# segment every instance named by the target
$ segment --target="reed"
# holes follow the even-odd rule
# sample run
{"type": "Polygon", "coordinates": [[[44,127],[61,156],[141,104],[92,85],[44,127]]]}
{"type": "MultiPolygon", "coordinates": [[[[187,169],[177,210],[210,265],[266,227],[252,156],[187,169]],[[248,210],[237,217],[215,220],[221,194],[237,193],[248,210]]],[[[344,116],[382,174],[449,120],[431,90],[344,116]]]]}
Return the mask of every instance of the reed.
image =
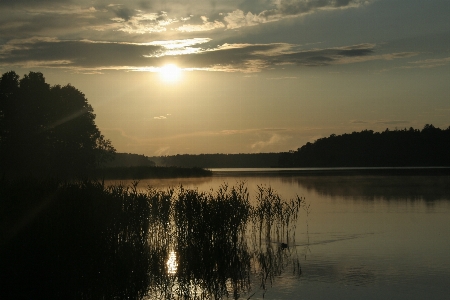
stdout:
{"type": "Polygon", "coordinates": [[[245,188],[242,184],[236,188],[223,185],[215,195],[211,193],[202,193],[195,190],[186,190],[181,186],[173,203],[174,213],[173,218],[175,226],[176,251],[179,256],[179,267],[177,273],[179,286],[178,295],[185,295],[197,287],[203,292],[218,298],[244,289],[248,286],[249,278],[249,258],[244,235],[250,206],[245,188]],[[234,291],[230,291],[230,282],[234,291]]]}
{"type": "Polygon", "coordinates": [[[1,278],[3,283],[0,295],[9,298],[122,299],[220,299],[224,297],[236,299],[253,289],[251,279],[255,274],[259,281],[259,288],[264,290],[283,269],[293,252],[279,245],[292,242],[293,228],[304,199],[299,197],[286,202],[270,187],[259,186],[255,204],[251,206],[248,189],[243,182],[231,187],[224,183],[217,191],[204,192],[180,187],[161,190],[150,187],[144,192],[138,190],[137,180],[129,186],[119,185],[105,187],[102,182],[84,181],[72,183],[40,183],[27,181],[13,183],[0,182],[1,211],[3,217],[12,207],[18,217],[29,216],[29,208],[40,207],[24,226],[10,226],[7,221],[2,223],[1,278]],[[26,288],[21,285],[28,281],[26,288]]]}
{"type": "MultiPolygon", "coordinates": [[[[295,199],[285,200],[273,189],[269,186],[257,186],[256,204],[252,209],[252,237],[253,247],[252,264],[254,267],[254,272],[259,280],[260,287],[265,291],[268,284],[272,284],[275,277],[281,274],[283,270],[287,267],[288,258],[293,256],[290,249],[290,245],[295,245],[295,226],[298,217],[299,209],[306,206],[305,199],[298,196],[295,199]]],[[[292,259],[293,272],[297,275],[301,275],[298,259],[294,256],[292,259]]]]}

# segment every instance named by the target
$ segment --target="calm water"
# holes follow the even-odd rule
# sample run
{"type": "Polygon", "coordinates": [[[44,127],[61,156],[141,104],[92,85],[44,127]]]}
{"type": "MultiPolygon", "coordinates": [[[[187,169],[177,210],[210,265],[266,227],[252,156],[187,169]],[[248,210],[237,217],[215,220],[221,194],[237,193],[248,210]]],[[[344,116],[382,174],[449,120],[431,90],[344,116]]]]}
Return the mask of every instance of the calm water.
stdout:
{"type": "MultiPolygon", "coordinates": [[[[215,190],[224,183],[235,186],[237,182],[245,181],[252,197],[256,194],[257,185],[270,186],[286,199],[298,196],[304,197],[309,205],[308,214],[302,210],[297,224],[295,242],[289,245],[291,254],[299,257],[302,270],[301,278],[292,275],[292,271],[288,266],[265,293],[264,299],[448,299],[450,291],[450,176],[321,176],[312,177],[262,172],[214,171],[214,176],[210,178],[186,179],[141,180],[138,187],[145,189],[148,185],[160,188],[175,187],[181,184],[188,188],[197,188],[201,191],[215,190]]],[[[264,292],[255,286],[250,294],[242,295],[242,300],[254,293],[251,299],[261,299],[264,292]]]]}

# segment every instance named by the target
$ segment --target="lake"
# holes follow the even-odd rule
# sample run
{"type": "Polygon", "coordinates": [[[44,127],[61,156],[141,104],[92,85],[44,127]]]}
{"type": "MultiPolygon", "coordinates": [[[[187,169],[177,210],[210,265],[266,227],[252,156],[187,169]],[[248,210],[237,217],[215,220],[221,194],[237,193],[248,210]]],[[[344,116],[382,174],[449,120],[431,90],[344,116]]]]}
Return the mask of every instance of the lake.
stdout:
{"type": "Polygon", "coordinates": [[[257,186],[270,186],[284,198],[304,197],[309,209],[301,209],[295,230],[295,239],[288,243],[289,255],[300,259],[301,276],[294,275],[290,265],[286,265],[282,273],[274,278],[272,285],[264,291],[255,283],[249,293],[241,295],[242,299],[279,299],[447,299],[450,294],[450,176],[376,176],[372,175],[356,176],[306,176],[294,172],[280,173],[275,170],[235,170],[213,169],[213,177],[202,178],[160,179],[140,180],[138,187],[143,190],[148,186],[165,189],[182,185],[186,188],[195,188],[201,191],[216,190],[226,182],[230,187],[244,181],[250,193],[251,202],[257,192],[257,186]]]}

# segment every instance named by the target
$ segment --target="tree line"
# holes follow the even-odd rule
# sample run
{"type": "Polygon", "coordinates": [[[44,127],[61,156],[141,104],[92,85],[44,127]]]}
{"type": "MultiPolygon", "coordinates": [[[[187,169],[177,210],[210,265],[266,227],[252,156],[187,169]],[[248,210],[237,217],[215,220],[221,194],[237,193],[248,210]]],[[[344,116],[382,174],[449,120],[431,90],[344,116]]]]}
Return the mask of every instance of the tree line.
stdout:
{"type": "Polygon", "coordinates": [[[149,157],[149,159],[155,162],[159,166],[195,167],[204,168],[266,168],[279,165],[278,164],[280,153],[255,153],[253,154],[202,154],[196,155],[188,154],[168,156],[157,156],[149,157]]]}
{"type": "Polygon", "coordinates": [[[141,166],[153,167],[155,166],[155,162],[151,161],[147,156],[138,154],[128,153],[116,153],[113,159],[109,161],[102,164],[103,169],[104,168],[127,167],[137,167],[135,166],[143,167],[141,166]]]}
{"type": "Polygon", "coordinates": [[[58,85],[49,86],[41,72],[30,72],[21,78],[13,71],[2,74],[0,81],[0,169],[3,177],[31,176],[36,177],[64,177],[85,176],[91,171],[114,156],[115,150],[110,141],[104,138],[95,123],[95,115],[84,94],[68,83],[64,86],[58,85]]]}
{"type": "Polygon", "coordinates": [[[431,124],[427,124],[420,130],[411,128],[407,129],[393,130],[386,129],[382,132],[375,132],[371,130],[366,130],[339,135],[333,134],[328,137],[319,139],[313,143],[309,142],[296,150],[280,154],[279,165],[283,167],[398,167],[421,166],[450,166],[450,127],[444,129],[436,128],[431,124]]]}

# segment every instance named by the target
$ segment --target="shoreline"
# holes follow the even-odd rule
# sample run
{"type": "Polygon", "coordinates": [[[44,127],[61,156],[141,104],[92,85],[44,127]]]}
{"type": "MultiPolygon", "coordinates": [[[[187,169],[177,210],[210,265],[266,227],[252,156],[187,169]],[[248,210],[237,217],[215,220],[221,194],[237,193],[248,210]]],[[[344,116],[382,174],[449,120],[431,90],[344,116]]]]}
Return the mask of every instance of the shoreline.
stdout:
{"type": "Polygon", "coordinates": [[[358,176],[362,175],[385,176],[450,176],[450,167],[371,167],[366,168],[362,167],[350,167],[348,168],[260,168],[258,171],[258,168],[212,168],[207,170],[211,170],[214,176],[225,176],[237,174],[246,175],[282,175],[311,176],[358,176]]]}

